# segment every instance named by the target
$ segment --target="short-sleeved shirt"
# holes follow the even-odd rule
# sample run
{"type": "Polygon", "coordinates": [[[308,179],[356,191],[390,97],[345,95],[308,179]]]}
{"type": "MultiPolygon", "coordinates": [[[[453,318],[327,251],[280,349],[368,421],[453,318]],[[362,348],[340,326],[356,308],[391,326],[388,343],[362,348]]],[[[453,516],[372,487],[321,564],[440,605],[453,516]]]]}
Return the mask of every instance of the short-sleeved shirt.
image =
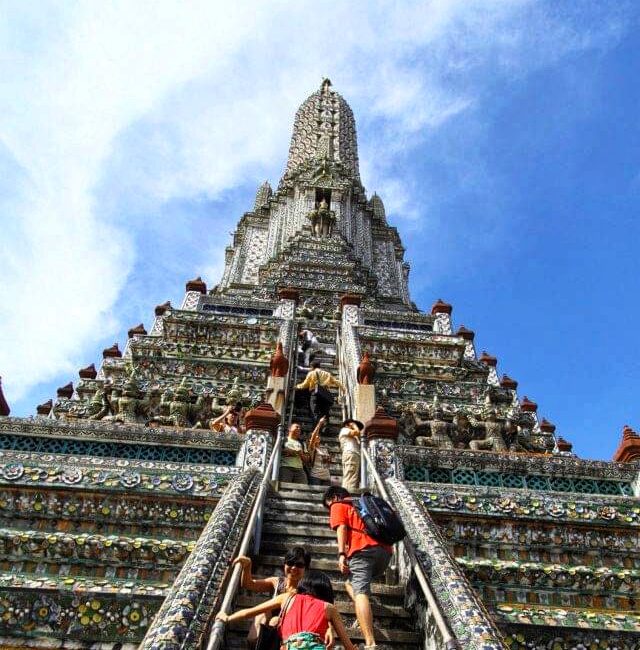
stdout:
{"type": "Polygon", "coordinates": [[[360,444],[358,438],[352,435],[352,430],[348,427],[342,427],[339,432],[338,436],[341,447],[343,453],[360,453],[360,444]]]}
{"type": "Polygon", "coordinates": [[[347,529],[346,542],[347,546],[346,553],[348,559],[355,553],[365,548],[373,546],[381,546],[392,553],[392,547],[381,543],[370,536],[365,532],[364,525],[353,505],[347,502],[336,502],[330,506],[330,527],[335,530],[341,525],[346,525],[347,529]]]}
{"type": "MultiPolygon", "coordinates": [[[[281,467],[287,467],[297,469],[303,469],[303,462],[299,455],[293,456],[283,455],[281,461],[281,467]]],[[[304,450],[303,444],[299,441],[291,438],[287,438],[284,444],[284,448],[299,452],[304,450]]]]}

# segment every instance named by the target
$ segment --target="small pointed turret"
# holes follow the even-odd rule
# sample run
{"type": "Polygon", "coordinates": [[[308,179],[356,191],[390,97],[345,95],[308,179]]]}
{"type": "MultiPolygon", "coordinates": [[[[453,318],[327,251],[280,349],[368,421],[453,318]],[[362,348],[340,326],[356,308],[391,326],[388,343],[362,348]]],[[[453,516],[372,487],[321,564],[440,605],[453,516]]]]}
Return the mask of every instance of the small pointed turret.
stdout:
{"type": "Polygon", "coordinates": [[[58,398],[65,398],[69,399],[72,397],[74,389],[72,381],[57,389],[57,394],[58,398]]]}
{"type": "Polygon", "coordinates": [[[273,192],[271,186],[268,181],[261,184],[257,191],[254,204],[254,212],[259,211],[261,207],[266,207],[270,198],[271,198],[273,192]]]}
{"type": "Polygon", "coordinates": [[[82,379],[95,379],[97,375],[97,371],[93,363],[88,366],[80,369],[79,372],[79,377],[82,379]]]}
{"type": "Polygon", "coordinates": [[[375,219],[381,223],[386,225],[386,213],[383,201],[375,192],[369,203],[370,206],[373,211],[375,219]]]}
{"type": "Polygon", "coordinates": [[[200,276],[194,279],[187,282],[185,288],[186,292],[192,292],[190,291],[198,292],[204,295],[207,291],[207,286],[200,276]]]}

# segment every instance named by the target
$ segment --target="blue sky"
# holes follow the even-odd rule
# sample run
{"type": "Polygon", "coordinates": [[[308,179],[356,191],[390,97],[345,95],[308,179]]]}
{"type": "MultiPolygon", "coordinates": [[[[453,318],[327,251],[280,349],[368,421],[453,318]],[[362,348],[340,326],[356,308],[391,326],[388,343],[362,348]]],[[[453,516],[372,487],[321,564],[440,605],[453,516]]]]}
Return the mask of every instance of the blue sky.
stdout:
{"type": "Polygon", "coordinates": [[[223,249],[238,218],[252,206],[256,187],[266,178],[275,186],[284,167],[294,111],[326,74],[351,105],[357,120],[363,183],[383,198],[390,221],[400,229],[412,267],[412,298],[425,310],[440,296],[454,305],[454,321],[475,330],[477,347],[498,356],[499,370],[519,380],[519,394],[529,396],[582,457],[611,459],[625,423],[640,429],[637,393],[640,371],[634,348],[640,309],[638,305],[640,169],[639,11],[637,3],[494,1],[256,3],[30,3],[0,1],[0,376],[14,415],[28,415],[87,364],[100,361],[102,349],[117,340],[123,347],[127,329],[141,321],[150,326],[155,305],[168,299],[180,303],[185,281],[200,274],[213,286],[220,277],[223,249]]]}

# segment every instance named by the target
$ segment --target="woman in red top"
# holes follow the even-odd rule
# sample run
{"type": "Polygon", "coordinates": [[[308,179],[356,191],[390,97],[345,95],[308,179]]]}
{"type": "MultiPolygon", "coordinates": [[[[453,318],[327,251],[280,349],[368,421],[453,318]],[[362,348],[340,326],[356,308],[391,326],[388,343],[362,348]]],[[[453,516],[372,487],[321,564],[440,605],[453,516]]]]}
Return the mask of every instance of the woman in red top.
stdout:
{"type": "Polygon", "coordinates": [[[333,603],[334,599],[333,591],[329,577],[325,573],[318,571],[308,571],[299,584],[295,595],[283,594],[252,608],[244,609],[229,615],[219,612],[216,618],[225,622],[251,617],[278,607],[284,608],[280,616],[279,631],[282,640],[282,650],[327,650],[325,638],[330,624],[346,650],[357,650],[356,646],[349,639],[341,616],[333,603]]]}

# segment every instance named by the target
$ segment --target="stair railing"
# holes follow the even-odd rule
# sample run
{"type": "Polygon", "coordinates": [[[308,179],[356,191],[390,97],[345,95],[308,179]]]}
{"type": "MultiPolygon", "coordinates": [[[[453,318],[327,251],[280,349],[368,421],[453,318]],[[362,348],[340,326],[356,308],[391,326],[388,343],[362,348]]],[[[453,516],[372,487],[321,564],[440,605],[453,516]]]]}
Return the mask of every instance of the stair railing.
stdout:
{"type": "MultiPolygon", "coordinates": [[[[254,533],[259,533],[258,525],[262,520],[264,504],[274,468],[275,466],[277,475],[276,459],[279,459],[283,436],[283,426],[279,425],[277,435],[271,455],[258,490],[255,503],[247,524],[241,543],[238,554],[243,556],[248,553],[254,533]]],[[[240,582],[242,567],[237,564],[233,568],[219,611],[229,613],[233,601],[236,596],[240,582]]],[[[216,620],[212,626],[210,635],[205,650],[218,650],[223,647],[225,624],[221,621],[216,620]]]]}
{"type": "Polygon", "coordinates": [[[351,417],[355,415],[355,408],[356,404],[355,395],[355,389],[357,385],[356,371],[359,361],[359,344],[352,325],[343,323],[338,328],[336,334],[336,344],[339,368],[339,376],[346,388],[345,402],[346,413],[342,414],[346,417],[351,417]]]}
{"type": "MultiPolygon", "coordinates": [[[[444,647],[453,650],[457,650],[461,647],[457,639],[451,630],[447,622],[442,615],[438,603],[429,583],[428,579],[418,561],[414,546],[410,539],[405,538],[400,544],[411,560],[411,566],[423,594],[433,620],[442,638],[444,647]]],[[[369,454],[368,447],[363,441],[361,448],[363,457],[380,496],[387,501],[391,502],[383,481],[378,472],[369,454]]]]}

